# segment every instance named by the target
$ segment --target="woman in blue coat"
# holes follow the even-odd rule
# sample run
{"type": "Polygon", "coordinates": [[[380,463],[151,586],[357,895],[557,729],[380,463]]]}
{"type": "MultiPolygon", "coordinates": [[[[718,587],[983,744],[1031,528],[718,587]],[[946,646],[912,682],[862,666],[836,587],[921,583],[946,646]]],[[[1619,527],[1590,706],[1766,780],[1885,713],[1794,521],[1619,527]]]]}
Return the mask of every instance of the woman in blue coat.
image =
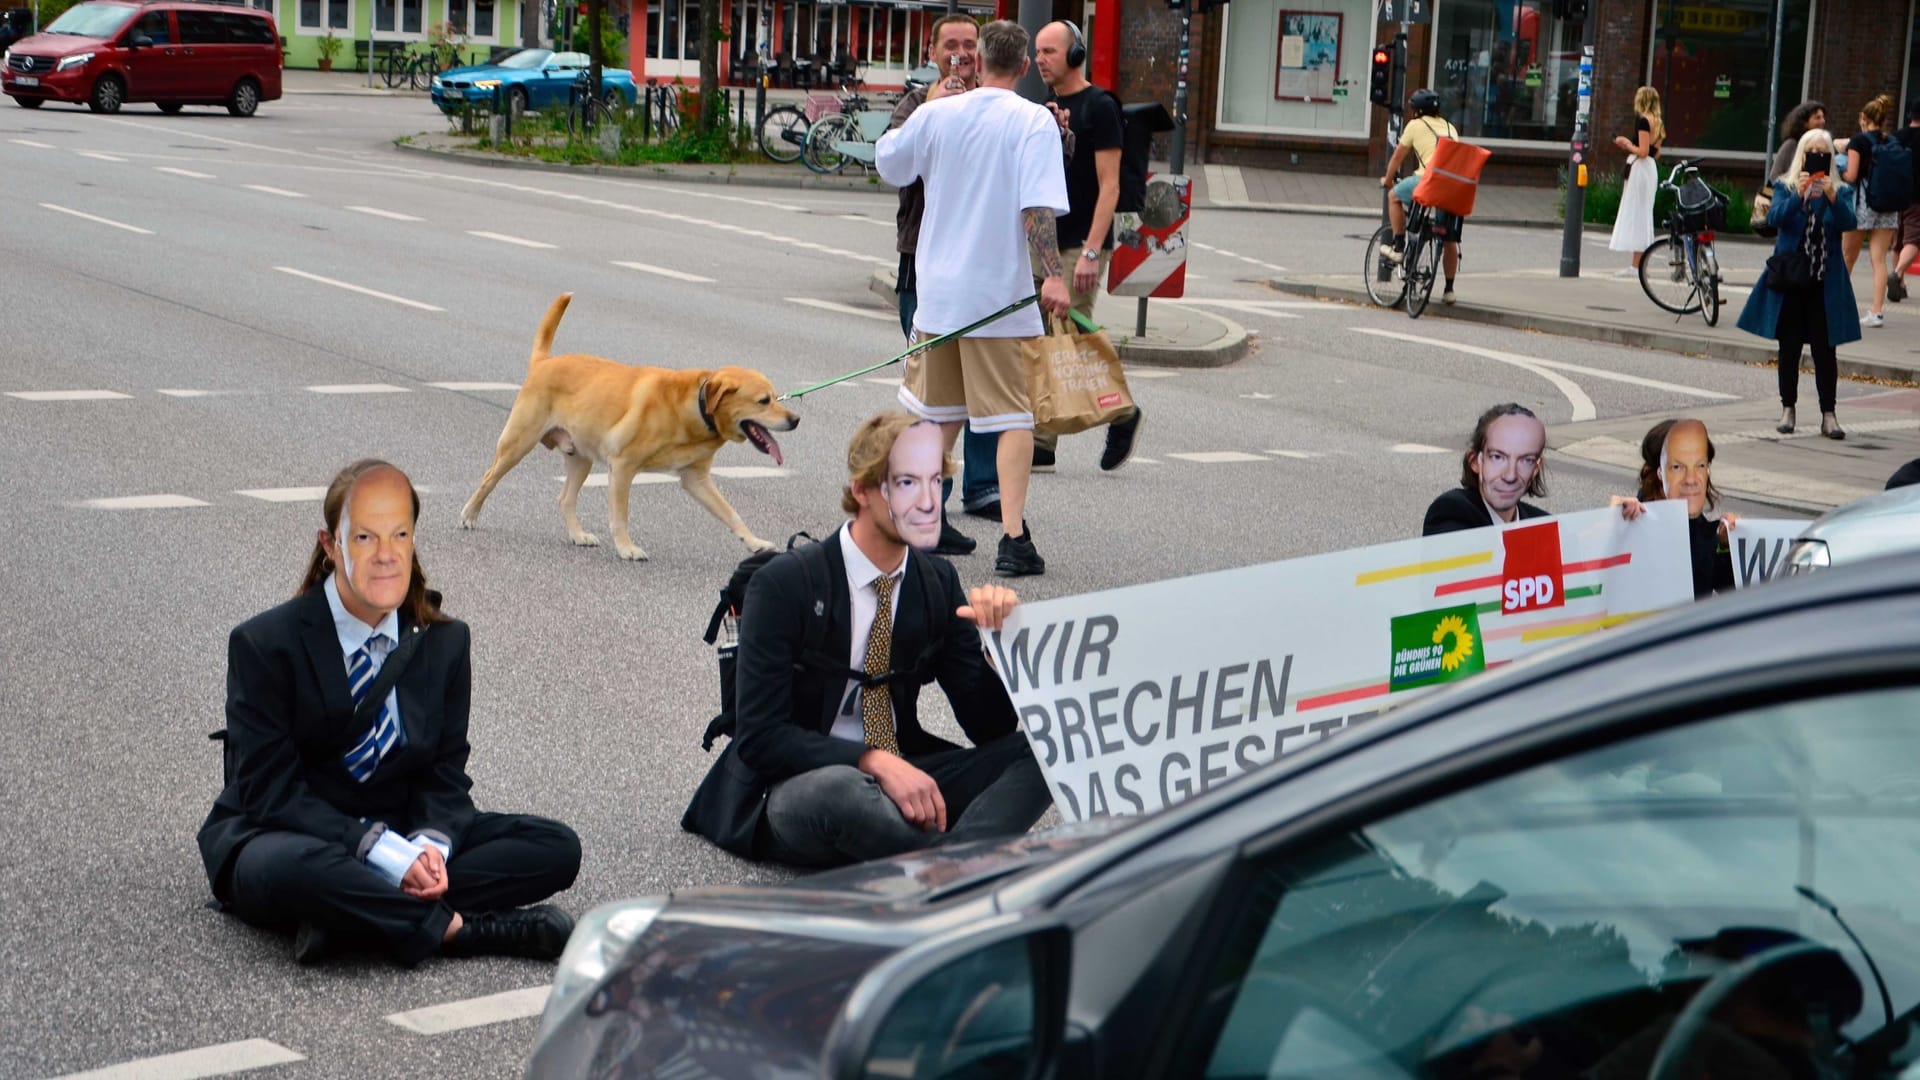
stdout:
{"type": "Polygon", "coordinates": [[[1782,292],[1769,280],[1774,271],[1765,271],[1750,295],[1737,323],[1742,330],[1778,341],[1778,374],[1783,416],[1776,430],[1787,435],[1793,431],[1802,345],[1811,347],[1821,414],[1821,434],[1833,439],[1845,438],[1835,414],[1838,346],[1859,340],[1862,336],[1853,292],[1842,251],[1842,235],[1857,226],[1852,189],[1837,179],[1833,166],[1834,141],[1828,132],[1817,128],[1802,135],[1788,170],[1775,180],[1768,223],[1778,229],[1775,256],[1799,250],[1807,254],[1813,279],[1808,289],[1782,292]]]}

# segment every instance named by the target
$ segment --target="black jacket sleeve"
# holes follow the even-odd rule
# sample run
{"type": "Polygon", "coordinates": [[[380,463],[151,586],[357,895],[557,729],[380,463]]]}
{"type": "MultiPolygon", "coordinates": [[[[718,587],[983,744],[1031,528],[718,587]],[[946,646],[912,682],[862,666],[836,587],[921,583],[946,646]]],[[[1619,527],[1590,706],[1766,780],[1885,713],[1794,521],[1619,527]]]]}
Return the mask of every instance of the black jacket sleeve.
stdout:
{"type": "MultiPolygon", "coordinates": [[[[813,729],[814,716],[794,716],[796,670],[810,598],[805,594],[804,573],[795,554],[784,554],[753,575],[743,603],[736,667],[736,725],[734,749],[742,763],[769,783],[829,765],[856,766],[865,747],[813,729]]],[[[840,688],[828,685],[830,695],[840,688]]]]}
{"type": "Polygon", "coordinates": [[[955,613],[965,601],[956,572],[948,565],[942,575],[942,588],[937,592],[946,599],[944,610],[930,613],[930,617],[947,619],[945,644],[937,660],[936,679],[950,703],[956,719],[972,743],[979,746],[1015,731],[1019,719],[1004,685],[990,664],[977,626],[955,613]]]}
{"type": "Polygon", "coordinates": [[[1430,505],[1424,518],[1422,536],[1430,536],[1485,527],[1491,522],[1483,505],[1467,496],[1464,490],[1457,488],[1441,494],[1430,505]]]}
{"type": "Polygon", "coordinates": [[[229,638],[227,732],[236,760],[234,783],[247,818],[260,827],[301,833],[341,844],[359,858],[377,836],[376,827],[362,822],[309,791],[305,778],[305,767],[289,728],[292,711],[288,695],[291,672],[274,670],[244,624],[233,631],[229,638]]]}
{"type": "Polygon", "coordinates": [[[472,782],[466,771],[470,748],[468,731],[471,699],[471,656],[469,630],[462,622],[443,623],[426,632],[458,636],[457,655],[446,684],[442,732],[437,752],[430,766],[412,779],[409,814],[413,830],[434,835],[450,845],[464,834],[476,811],[470,795],[472,782]]]}

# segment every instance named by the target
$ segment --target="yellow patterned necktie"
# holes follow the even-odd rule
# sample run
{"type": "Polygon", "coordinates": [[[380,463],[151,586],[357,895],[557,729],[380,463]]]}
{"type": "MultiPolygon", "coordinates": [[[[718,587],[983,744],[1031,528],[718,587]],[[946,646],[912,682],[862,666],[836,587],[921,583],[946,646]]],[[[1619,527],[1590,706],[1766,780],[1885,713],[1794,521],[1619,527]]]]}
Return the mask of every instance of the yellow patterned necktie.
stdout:
{"type": "MultiPolygon", "coordinates": [[[[872,582],[878,596],[878,605],[870,632],[864,663],[864,673],[870,677],[886,673],[890,664],[892,621],[891,599],[896,582],[892,577],[882,576],[872,582]]],[[[898,755],[899,749],[894,728],[888,685],[881,685],[862,689],[862,720],[866,746],[898,755]]]]}

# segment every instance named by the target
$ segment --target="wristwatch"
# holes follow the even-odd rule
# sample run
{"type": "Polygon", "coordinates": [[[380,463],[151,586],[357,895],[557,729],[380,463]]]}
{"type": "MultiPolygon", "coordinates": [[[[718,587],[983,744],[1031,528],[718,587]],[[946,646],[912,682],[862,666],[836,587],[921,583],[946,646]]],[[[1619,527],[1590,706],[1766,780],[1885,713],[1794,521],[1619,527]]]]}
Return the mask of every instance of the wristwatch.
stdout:
{"type": "Polygon", "coordinates": [[[1086,261],[1097,261],[1101,254],[1097,249],[1087,248],[1082,251],[1080,259],[1086,261]]]}

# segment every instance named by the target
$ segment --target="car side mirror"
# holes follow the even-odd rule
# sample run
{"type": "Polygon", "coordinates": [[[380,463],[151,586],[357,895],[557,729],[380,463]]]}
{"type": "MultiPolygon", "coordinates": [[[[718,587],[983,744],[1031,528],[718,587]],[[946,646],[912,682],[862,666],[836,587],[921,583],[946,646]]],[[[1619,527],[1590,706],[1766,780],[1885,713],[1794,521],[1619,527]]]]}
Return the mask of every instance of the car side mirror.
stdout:
{"type": "Polygon", "coordinates": [[[129,39],[129,46],[136,49],[151,47],[154,43],[152,39],[148,34],[141,32],[135,32],[129,39]]]}

